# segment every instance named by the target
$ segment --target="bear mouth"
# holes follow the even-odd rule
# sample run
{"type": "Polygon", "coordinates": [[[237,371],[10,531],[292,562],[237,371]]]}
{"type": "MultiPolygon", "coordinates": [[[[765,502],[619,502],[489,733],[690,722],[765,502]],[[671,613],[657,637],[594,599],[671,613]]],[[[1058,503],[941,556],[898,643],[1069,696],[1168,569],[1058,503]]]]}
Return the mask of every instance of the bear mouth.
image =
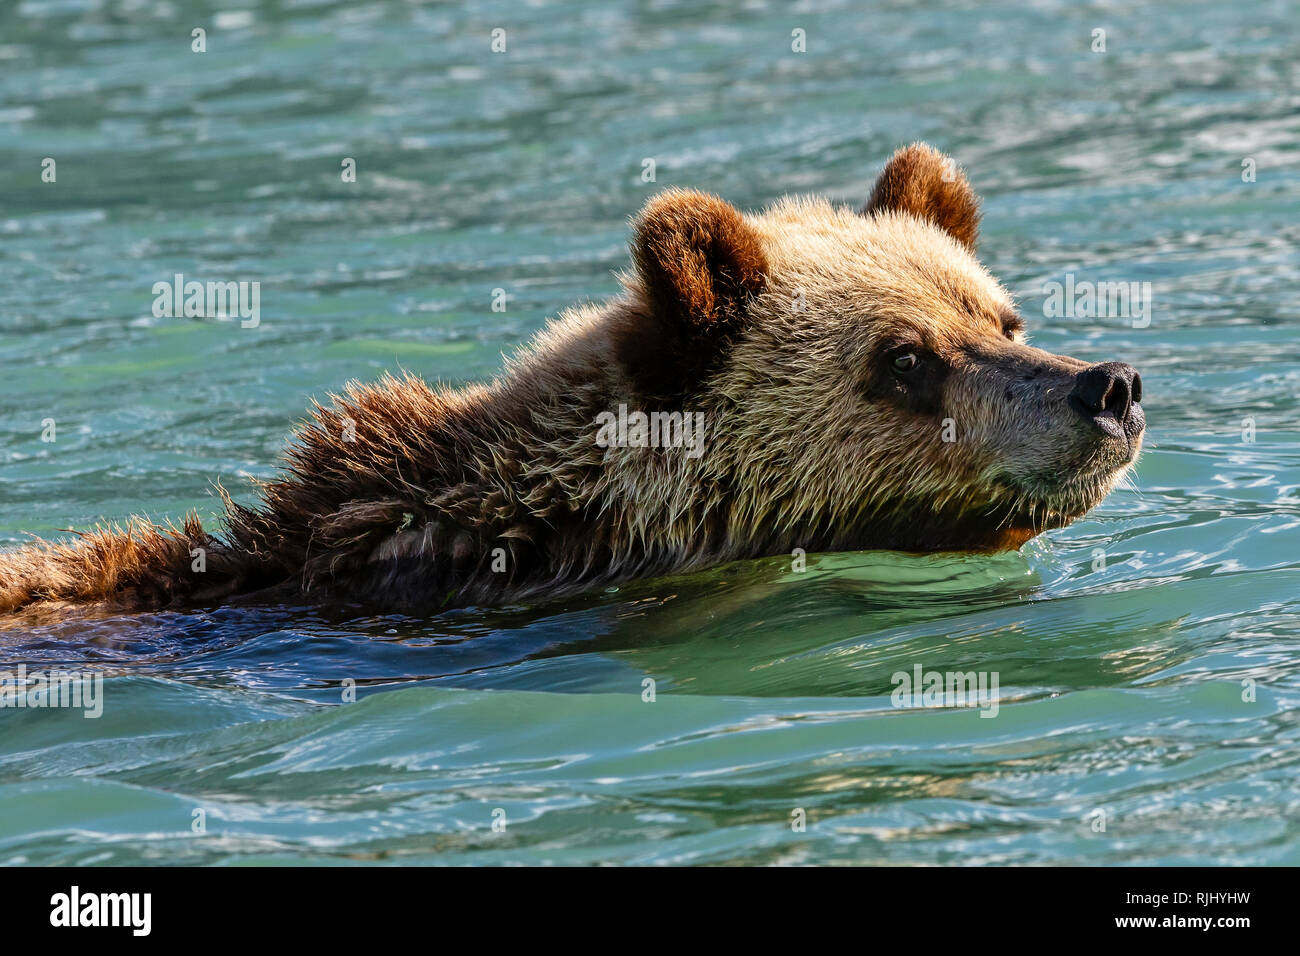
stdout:
{"type": "Polygon", "coordinates": [[[995,482],[1001,503],[999,528],[1031,532],[1031,536],[1050,530],[1067,526],[1099,505],[1131,469],[1138,457],[1138,449],[1130,446],[1129,453],[1121,460],[1095,464],[1091,469],[1068,471],[1063,479],[1059,473],[1032,472],[1019,475],[1002,474],[995,482]]]}
{"type": "Polygon", "coordinates": [[[831,550],[889,549],[916,553],[951,552],[994,552],[1018,549],[1028,541],[1044,532],[1068,526],[1102,501],[1130,466],[1126,464],[1074,474],[1065,482],[1054,476],[1004,474],[986,483],[986,492],[977,499],[984,502],[924,513],[914,509],[905,509],[906,521],[895,515],[883,525],[867,525],[849,538],[838,540],[831,550]]]}
{"type": "Polygon", "coordinates": [[[1137,447],[1130,454],[1093,456],[1085,464],[1063,463],[1050,470],[1014,472],[1002,467],[972,483],[972,495],[960,504],[942,505],[909,497],[895,507],[829,535],[826,550],[893,550],[916,553],[953,552],[994,552],[1018,549],[1028,541],[1044,532],[1066,527],[1096,507],[1122,480],[1137,459],[1137,447]]]}

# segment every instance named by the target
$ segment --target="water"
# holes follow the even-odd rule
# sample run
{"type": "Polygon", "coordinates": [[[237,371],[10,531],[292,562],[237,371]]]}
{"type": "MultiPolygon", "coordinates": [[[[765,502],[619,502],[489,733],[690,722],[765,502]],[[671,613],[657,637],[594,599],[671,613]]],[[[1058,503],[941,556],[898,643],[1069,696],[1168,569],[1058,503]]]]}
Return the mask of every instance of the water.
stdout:
{"type": "Polygon", "coordinates": [[[1300,442],[1298,29],[1292,4],[1071,4],[914,6],[663,3],[414,5],[405,2],[244,4],[19,0],[0,16],[0,543],[136,514],[217,513],[213,479],[246,500],[252,479],[272,476],[286,433],[313,397],[398,367],[453,384],[487,377],[545,318],[574,301],[611,295],[626,260],[626,220],[656,187],[690,184],[753,208],[792,191],[862,202],[884,157],[900,143],[924,137],[959,157],[986,199],[982,256],[1020,297],[1035,345],[1085,358],[1129,360],[1141,368],[1150,431],[1133,489],[1119,490],[1089,518],[1003,557],[814,555],[801,575],[777,558],[536,607],[459,611],[428,619],[333,617],[308,609],[146,615],[0,631],[5,665],[96,667],[107,674],[103,717],[53,710],[0,712],[0,861],[49,863],[416,862],[1300,863],[1300,625],[1300,442]],[[175,275],[262,282],[262,325],[153,318],[151,286],[175,275]],[[1153,282],[1153,321],[1043,319],[1044,282],[1076,278],[1153,282]],[[999,673],[999,712],[891,707],[892,674],[915,667],[999,673]],[[207,26],[207,53],[190,52],[190,30],[207,26]],[[492,28],[507,29],[507,53],[489,53],[492,28]],[[790,53],[792,29],[806,30],[807,54],[790,53]],[[40,182],[42,158],[57,160],[57,182],[40,182]],[[643,159],[656,159],[657,185],[640,181],[643,159]],[[358,182],[341,182],[343,158],[356,159],[358,182]],[[490,310],[495,288],[510,293],[507,312],[490,310]],[[1107,30],[1107,52],[1089,50],[1096,27],[1107,30]]]}

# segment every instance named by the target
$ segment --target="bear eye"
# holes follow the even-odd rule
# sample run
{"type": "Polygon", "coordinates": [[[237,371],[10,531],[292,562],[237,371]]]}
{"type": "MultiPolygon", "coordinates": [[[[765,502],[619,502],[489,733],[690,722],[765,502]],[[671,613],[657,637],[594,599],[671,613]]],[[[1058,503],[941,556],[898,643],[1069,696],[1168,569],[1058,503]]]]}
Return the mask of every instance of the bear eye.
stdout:
{"type": "Polygon", "coordinates": [[[891,362],[892,368],[899,373],[908,373],[915,369],[919,362],[918,357],[913,353],[909,352],[896,355],[891,362]]]}

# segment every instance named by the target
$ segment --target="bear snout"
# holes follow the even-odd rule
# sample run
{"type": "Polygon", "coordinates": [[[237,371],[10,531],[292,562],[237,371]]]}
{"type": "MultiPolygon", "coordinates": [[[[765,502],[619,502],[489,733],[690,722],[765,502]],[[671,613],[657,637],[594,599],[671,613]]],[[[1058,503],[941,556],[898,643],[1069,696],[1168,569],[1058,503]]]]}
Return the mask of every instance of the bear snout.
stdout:
{"type": "Polygon", "coordinates": [[[1068,403],[1081,418],[1105,434],[1119,439],[1133,439],[1144,430],[1145,420],[1140,404],[1142,397],[1142,383],[1140,375],[1132,365],[1119,362],[1107,362],[1088,367],[1076,374],[1073,388],[1068,397],[1068,403]]]}

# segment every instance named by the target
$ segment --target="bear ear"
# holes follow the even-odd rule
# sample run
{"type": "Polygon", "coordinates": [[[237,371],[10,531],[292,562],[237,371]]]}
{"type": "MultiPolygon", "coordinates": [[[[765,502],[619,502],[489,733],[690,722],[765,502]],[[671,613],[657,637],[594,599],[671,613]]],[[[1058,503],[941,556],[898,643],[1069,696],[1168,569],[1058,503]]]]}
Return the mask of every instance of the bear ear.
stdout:
{"type": "Polygon", "coordinates": [[[887,164],[876,183],[871,198],[862,210],[863,215],[873,215],[884,210],[907,213],[941,227],[974,253],[980,216],[978,199],[964,174],[952,158],[926,144],[918,142],[897,151],[887,164]]]}
{"type": "Polygon", "coordinates": [[[765,289],[769,268],[760,237],[733,206],[713,195],[673,188],[653,197],[636,220],[632,247],[638,285],[650,314],[647,321],[633,323],[620,334],[619,354],[644,389],[666,399],[680,397],[698,383],[715,365],[734,335],[743,327],[750,302],[765,289]]]}

